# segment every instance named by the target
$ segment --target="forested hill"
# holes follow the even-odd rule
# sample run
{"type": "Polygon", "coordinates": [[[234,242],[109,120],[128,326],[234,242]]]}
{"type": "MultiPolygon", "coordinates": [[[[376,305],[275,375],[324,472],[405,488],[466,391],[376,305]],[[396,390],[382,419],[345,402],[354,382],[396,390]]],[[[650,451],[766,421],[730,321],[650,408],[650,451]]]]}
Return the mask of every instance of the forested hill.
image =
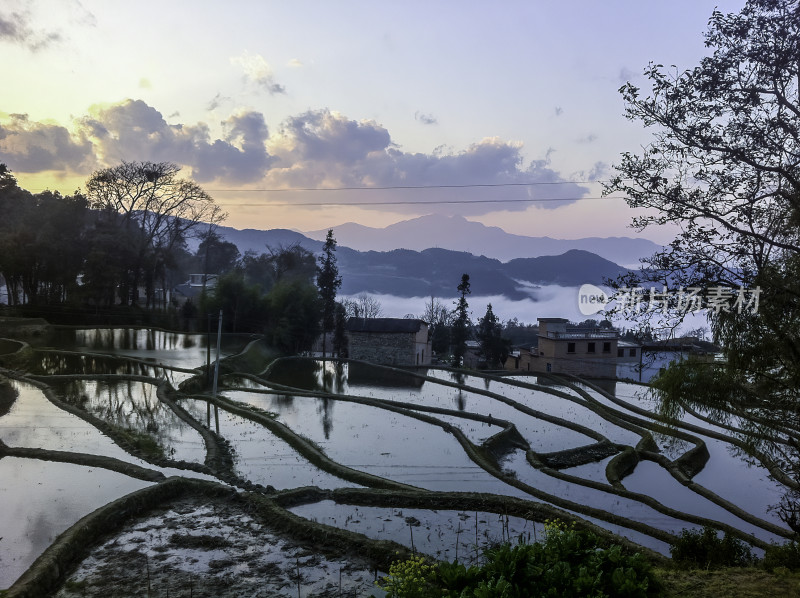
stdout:
{"type": "Polygon", "coordinates": [[[338,259],[343,281],[341,292],[345,294],[355,294],[363,291],[407,297],[418,296],[453,296],[463,273],[469,273],[472,293],[477,296],[502,295],[515,300],[531,297],[523,288],[532,285],[555,284],[565,286],[578,286],[585,283],[602,284],[605,278],[615,278],[627,270],[592,253],[580,250],[571,250],[559,256],[547,256],[517,259],[505,264],[495,259],[442,249],[427,249],[423,251],[397,250],[386,252],[359,252],[346,248],[338,248],[338,259]]]}
{"type": "MultiPolygon", "coordinates": [[[[601,284],[606,278],[614,278],[628,270],[588,251],[571,250],[561,255],[514,259],[506,263],[494,259],[465,252],[434,248],[417,251],[398,249],[390,251],[357,251],[340,245],[337,250],[338,265],[343,282],[340,292],[346,295],[369,292],[405,297],[422,296],[454,296],[462,273],[470,274],[473,296],[502,295],[515,300],[531,297],[523,290],[525,285],[554,284],[565,286],[576,286],[586,283],[601,284]]],[[[275,249],[297,244],[315,253],[320,251],[322,243],[291,230],[275,229],[267,231],[243,230],[221,227],[216,231],[227,241],[236,244],[242,254],[248,250],[264,253],[268,246],[275,249]]]]}

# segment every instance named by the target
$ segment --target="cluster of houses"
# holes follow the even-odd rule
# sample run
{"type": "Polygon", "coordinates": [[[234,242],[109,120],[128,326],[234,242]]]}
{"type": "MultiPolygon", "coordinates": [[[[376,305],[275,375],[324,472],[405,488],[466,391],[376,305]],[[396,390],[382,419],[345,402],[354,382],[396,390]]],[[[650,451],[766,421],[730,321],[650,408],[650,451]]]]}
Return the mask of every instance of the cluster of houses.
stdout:
{"type": "MultiPolygon", "coordinates": [[[[574,326],[565,318],[538,318],[538,341],[534,346],[514,348],[504,364],[504,370],[521,372],[569,374],[592,378],[642,378],[643,361],[653,361],[653,355],[662,355],[654,360],[663,366],[678,354],[713,353],[716,349],[708,343],[687,338],[645,345],[624,340],[616,328],[574,326]]],[[[385,365],[402,366],[429,366],[434,360],[428,324],[421,319],[399,318],[352,318],[347,322],[348,354],[351,359],[385,365]]],[[[216,276],[192,275],[191,280],[175,289],[176,295],[184,299],[197,295],[203,287],[214,287],[216,276]]],[[[473,369],[481,363],[480,346],[476,341],[468,341],[464,358],[464,365],[473,369]]]]}
{"type": "MultiPolygon", "coordinates": [[[[583,328],[571,326],[566,318],[539,318],[538,346],[528,348],[519,348],[512,351],[504,365],[506,370],[515,371],[565,373],[593,377],[616,377],[618,363],[640,363],[642,356],[642,346],[622,340],[617,329],[583,328]]],[[[418,319],[377,318],[373,319],[351,318],[347,325],[349,356],[354,359],[389,365],[429,365],[433,358],[427,323],[418,319]]],[[[477,367],[480,358],[478,342],[469,341],[464,358],[464,366],[477,367]]]]}

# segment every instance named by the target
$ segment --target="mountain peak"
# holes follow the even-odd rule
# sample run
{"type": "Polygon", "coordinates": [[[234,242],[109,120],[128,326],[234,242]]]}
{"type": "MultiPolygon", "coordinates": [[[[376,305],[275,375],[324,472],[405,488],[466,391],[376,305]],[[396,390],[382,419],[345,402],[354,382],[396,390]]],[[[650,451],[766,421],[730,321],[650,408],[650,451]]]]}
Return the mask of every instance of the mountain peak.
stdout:
{"type": "MultiPolygon", "coordinates": [[[[461,215],[447,215],[434,213],[398,222],[383,228],[373,228],[350,222],[332,228],[340,245],[361,251],[389,251],[398,247],[420,251],[430,248],[440,248],[482,255],[505,262],[517,258],[559,255],[574,248],[591,252],[613,262],[629,266],[637,266],[639,258],[651,255],[661,248],[649,240],[624,237],[590,238],[567,240],[510,234],[498,227],[470,220],[461,215]]],[[[310,238],[323,241],[328,229],[304,233],[310,238]]]]}

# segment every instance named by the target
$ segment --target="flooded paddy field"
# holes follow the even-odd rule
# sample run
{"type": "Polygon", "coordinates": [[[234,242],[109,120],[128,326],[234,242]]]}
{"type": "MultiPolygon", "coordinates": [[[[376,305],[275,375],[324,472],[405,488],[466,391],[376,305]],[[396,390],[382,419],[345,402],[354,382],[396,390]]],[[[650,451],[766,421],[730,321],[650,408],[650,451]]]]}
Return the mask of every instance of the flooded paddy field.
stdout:
{"type": "Polygon", "coordinates": [[[543,376],[496,377],[432,368],[402,370],[351,362],[294,358],[260,362],[239,357],[252,338],[228,339],[218,391],[215,396],[203,370],[208,357],[206,336],[137,329],[59,329],[17,370],[0,370],[0,474],[3,509],[0,515],[0,589],[38,580],[36,558],[57,553],[67,573],[42,596],[107,596],[127,587],[129,596],[189,592],[194,596],[283,595],[370,595],[376,571],[389,570],[380,540],[436,558],[478,559],[485,546],[515,538],[536,541],[545,519],[557,517],[619,535],[644,549],[668,555],[670,543],[681,531],[710,525],[748,542],[757,552],[771,542],[783,542],[792,534],[774,508],[790,488],[775,461],[745,454],[746,423],[734,418],[716,425],[691,412],[666,425],[647,386],[628,383],[592,384],[543,376]],[[68,553],[57,535],[88,534],[94,524],[74,525],[101,513],[113,523],[81,539],[82,550],[68,553]],[[345,490],[363,492],[360,503],[331,499],[345,490]],[[434,507],[424,506],[437,496],[447,497],[434,507]]]}
{"type": "Polygon", "coordinates": [[[1,519],[3,535],[0,539],[0,586],[9,587],[60,534],[84,516],[111,501],[149,484],[125,475],[97,468],[31,459],[4,457],[0,462],[0,477],[3,481],[0,491],[0,501],[3,506],[1,519]]]}
{"type": "Polygon", "coordinates": [[[55,594],[59,598],[112,595],[121,587],[126,588],[125,596],[187,596],[213,598],[220,596],[298,596],[306,597],[339,595],[340,588],[347,589],[349,595],[368,595],[374,588],[375,570],[364,560],[327,555],[304,546],[270,530],[269,526],[255,518],[240,506],[228,502],[194,498],[177,501],[167,508],[159,509],[148,517],[137,519],[95,549],[70,576],[66,584],[55,594]]]}
{"type": "Polygon", "coordinates": [[[387,507],[354,506],[326,500],[315,503],[291,508],[291,512],[311,520],[361,533],[375,539],[389,539],[422,553],[436,558],[454,560],[457,545],[461,562],[477,564],[484,549],[505,541],[524,539],[533,542],[544,531],[542,525],[527,519],[488,512],[387,507]]]}

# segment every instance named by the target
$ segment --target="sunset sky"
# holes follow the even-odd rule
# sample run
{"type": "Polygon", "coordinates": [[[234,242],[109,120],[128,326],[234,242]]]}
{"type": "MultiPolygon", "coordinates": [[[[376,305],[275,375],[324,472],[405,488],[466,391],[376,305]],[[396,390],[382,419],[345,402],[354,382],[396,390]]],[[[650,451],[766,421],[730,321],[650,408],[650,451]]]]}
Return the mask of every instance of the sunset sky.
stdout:
{"type": "MultiPolygon", "coordinates": [[[[519,234],[561,237],[636,235],[628,226],[633,213],[621,199],[601,198],[599,181],[608,177],[623,150],[637,152],[651,134],[624,119],[619,87],[627,81],[646,86],[642,72],[650,61],[690,69],[705,53],[702,36],[715,5],[723,12],[738,12],[745,0],[674,0],[670,2],[631,0],[425,1],[231,1],[4,0],[0,6],[0,48],[4,60],[0,101],[0,156],[26,189],[74,192],[95,169],[130,161],[172,161],[184,166],[183,174],[198,181],[230,215],[225,224],[239,228],[319,229],[351,221],[378,227],[432,212],[458,214],[519,234]],[[309,191],[309,189],[381,187],[377,190],[309,191]]],[[[666,243],[672,231],[651,231],[645,236],[666,243]]]]}

